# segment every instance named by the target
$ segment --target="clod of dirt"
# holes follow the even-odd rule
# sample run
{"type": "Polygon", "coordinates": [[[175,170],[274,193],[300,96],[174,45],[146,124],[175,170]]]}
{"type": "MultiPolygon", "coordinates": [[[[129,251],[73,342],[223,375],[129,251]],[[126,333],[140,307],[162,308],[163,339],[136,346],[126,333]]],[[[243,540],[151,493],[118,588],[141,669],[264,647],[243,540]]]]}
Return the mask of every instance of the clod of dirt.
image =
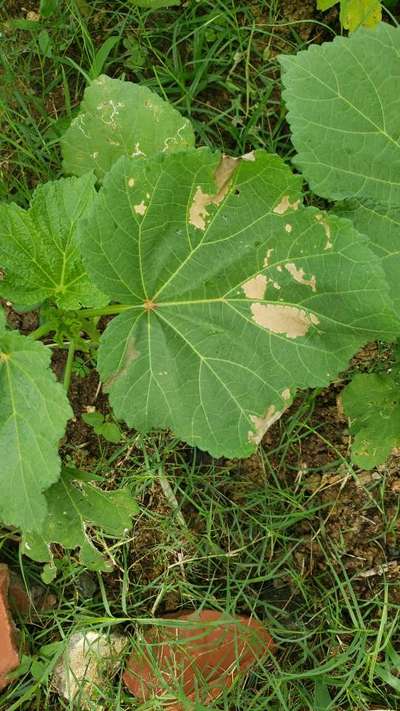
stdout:
{"type": "Polygon", "coordinates": [[[8,602],[8,595],[10,575],[9,574],[8,565],[0,564],[0,690],[4,689],[10,681],[8,677],[9,673],[15,670],[19,664],[19,657],[17,639],[17,633],[10,612],[8,602]]]}
{"type": "MultiPolygon", "coordinates": [[[[79,709],[92,708],[92,703],[99,696],[98,687],[104,686],[104,682],[114,675],[119,666],[121,654],[127,643],[126,638],[115,634],[108,635],[92,631],[84,631],[72,635],[65,651],[54,671],[52,682],[54,687],[60,695],[70,702],[79,701],[79,709]]],[[[101,704],[96,707],[101,710],[101,704]]]]}
{"type": "Polygon", "coordinates": [[[168,711],[184,711],[188,705],[178,700],[184,696],[187,700],[208,704],[220,696],[224,690],[230,687],[237,676],[245,672],[269,650],[274,651],[275,646],[270,635],[262,624],[245,616],[230,617],[212,610],[202,610],[198,612],[185,611],[160,618],[170,623],[153,627],[146,632],[141,647],[130,656],[123,678],[131,693],[144,701],[157,697],[168,702],[168,711]]]}

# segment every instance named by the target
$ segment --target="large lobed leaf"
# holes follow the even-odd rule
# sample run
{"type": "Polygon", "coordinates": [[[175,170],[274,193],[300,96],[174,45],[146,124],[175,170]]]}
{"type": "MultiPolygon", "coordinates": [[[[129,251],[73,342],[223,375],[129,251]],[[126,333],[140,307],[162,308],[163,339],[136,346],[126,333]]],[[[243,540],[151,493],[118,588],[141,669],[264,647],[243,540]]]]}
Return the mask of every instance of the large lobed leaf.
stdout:
{"type": "Polygon", "coordinates": [[[47,576],[55,569],[50,544],[57,543],[68,549],[80,548],[80,560],[82,564],[93,570],[109,571],[112,565],[94,546],[87,530],[87,526],[95,526],[108,535],[121,538],[131,526],[131,517],[139,511],[136,501],[126,489],[111,491],[104,491],[94,485],[91,480],[97,477],[64,467],[60,481],[53,485],[45,494],[48,508],[48,512],[40,532],[25,534],[21,546],[21,551],[36,561],[46,562],[49,566],[47,576]]]}
{"type": "MultiPolygon", "coordinates": [[[[335,213],[350,218],[357,229],[368,237],[371,248],[381,260],[396,313],[400,311],[400,102],[400,29],[382,23],[372,32],[360,30],[350,38],[338,38],[332,43],[312,48],[293,57],[281,57],[289,121],[293,134],[293,142],[298,153],[295,160],[316,193],[332,200],[345,198],[345,202],[335,207],[335,213]]],[[[361,398],[358,407],[365,413],[358,412],[354,420],[355,436],[353,456],[356,463],[369,467],[382,461],[400,437],[400,423],[397,413],[394,381],[376,376],[362,376],[347,388],[345,397],[352,414],[357,408],[356,397],[361,398]]]]}
{"type": "Polygon", "coordinates": [[[64,171],[68,174],[80,175],[93,170],[100,181],[120,156],[136,156],[151,155],[160,151],[168,152],[185,149],[194,145],[194,134],[190,122],[168,103],[146,87],[102,75],[88,86],[85,92],[78,116],[74,119],[64,135],[61,144],[64,159],[63,163],[64,171]]]}
{"type": "Polygon", "coordinates": [[[286,101],[293,142],[297,151],[295,162],[308,180],[313,191],[319,195],[332,200],[356,197],[390,205],[400,205],[400,93],[397,88],[400,80],[400,29],[382,23],[372,32],[362,28],[349,38],[338,37],[332,42],[310,48],[293,56],[281,56],[280,61],[283,69],[284,97],[286,101]]]}
{"type": "Polygon", "coordinates": [[[366,374],[357,374],[343,392],[342,397],[344,409],[350,420],[351,431],[354,437],[352,448],[352,457],[355,463],[364,468],[370,469],[385,461],[393,448],[400,446],[400,391],[399,384],[392,375],[366,374]]]}
{"type": "Polygon", "coordinates": [[[18,527],[26,531],[36,531],[40,529],[46,515],[46,501],[43,492],[60,478],[60,462],[58,454],[58,443],[63,434],[67,420],[73,415],[62,386],[58,384],[50,367],[50,351],[43,345],[13,331],[6,331],[4,311],[0,310],[0,517],[4,523],[18,527]]]}
{"type": "Polygon", "coordinates": [[[346,217],[351,220],[358,231],[368,236],[370,245],[376,254],[380,257],[390,289],[392,298],[396,311],[400,315],[400,291],[399,287],[400,269],[400,207],[374,204],[370,201],[347,201],[335,208],[336,214],[346,217]]]}
{"type": "Polygon", "coordinates": [[[140,430],[171,427],[179,437],[216,455],[244,456],[253,451],[266,429],[289,404],[295,388],[328,384],[361,344],[381,332],[390,337],[396,328],[381,267],[350,222],[300,205],[301,182],[278,157],[258,152],[238,161],[201,149],[140,160],[122,158],[107,176],[80,238],[87,270],[123,313],[113,320],[104,333],[99,352],[99,369],[117,416],[140,430]]]}
{"type": "Polygon", "coordinates": [[[66,309],[76,309],[82,306],[100,306],[107,303],[107,299],[88,278],[82,262],[76,238],[78,222],[87,214],[96,193],[94,187],[95,178],[92,173],[79,178],[69,178],[47,183],[37,188],[33,195],[30,208],[25,210],[15,204],[0,204],[0,267],[4,273],[0,283],[0,295],[22,306],[40,303],[47,299],[54,301],[60,307],[66,309]]]}

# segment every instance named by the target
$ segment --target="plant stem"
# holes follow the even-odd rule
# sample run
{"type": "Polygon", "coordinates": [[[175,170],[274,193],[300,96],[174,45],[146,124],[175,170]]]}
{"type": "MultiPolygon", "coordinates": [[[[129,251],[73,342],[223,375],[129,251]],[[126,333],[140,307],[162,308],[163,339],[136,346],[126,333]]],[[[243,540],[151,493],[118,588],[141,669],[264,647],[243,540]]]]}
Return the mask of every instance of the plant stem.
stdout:
{"type": "Polygon", "coordinates": [[[50,331],[55,330],[56,326],[55,321],[50,321],[45,323],[29,334],[29,337],[34,340],[37,340],[46,335],[50,332],[50,331]]]}
{"type": "Polygon", "coordinates": [[[73,340],[71,340],[69,345],[68,352],[67,360],[64,372],[64,378],[63,383],[65,391],[68,392],[71,380],[73,363],[75,351],[75,344],[73,340]]]}
{"type": "Polygon", "coordinates": [[[79,315],[86,318],[95,317],[101,317],[99,316],[118,314],[125,311],[132,309],[139,308],[143,308],[143,305],[139,306],[120,304],[114,304],[102,308],[94,309],[84,309],[79,312],[79,315]]]}

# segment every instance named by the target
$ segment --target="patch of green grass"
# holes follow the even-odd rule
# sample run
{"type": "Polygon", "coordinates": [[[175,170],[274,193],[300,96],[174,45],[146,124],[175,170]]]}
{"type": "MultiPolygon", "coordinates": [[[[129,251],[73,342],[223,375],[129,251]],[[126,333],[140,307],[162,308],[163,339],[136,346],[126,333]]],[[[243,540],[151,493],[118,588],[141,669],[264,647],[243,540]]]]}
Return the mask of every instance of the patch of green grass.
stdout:
{"type": "Polygon", "coordinates": [[[181,9],[172,9],[154,13],[133,7],[128,0],[109,3],[99,0],[86,4],[79,0],[68,0],[60,5],[61,10],[47,19],[31,20],[19,2],[15,13],[1,10],[3,22],[0,57],[3,89],[0,99],[0,197],[26,204],[34,187],[39,183],[60,176],[59,140],[77,109],[86,83],[102,72],[145,84],[171,102],[194,123],[198,144],[209,145],[237,155],[258,147],[286,155],[291,151],[280,95],[280,80],[276,57],[280,51],[293,52],[306,45],[297,32],[297,24],[282,19],[279,0],[250,2],[231,0],[207,0],[189,2],[181,9]]]}
{"type": "MultiPolygon", "coordinates": [[[[390,650],[397,647],[400,608],[392,594],[397,586],[383,575],[368,596],[360,590],[357,571],[352,574],[346,565],[346,555],[327,533],[326,524],[334,509],[336,497],[329,501],[320,500],[301,480],[290,486],[289,450],[317,432],[311,422],[313,402],[307,397],[286,421],[271,447],[247,462],[217,462],[162,435],[129,439],[108,458],[104,457],[95,472],[108,477],[111,485],[129,485],[141,503],[141,511],[125,541],[108,540],[95,533],[96,544],[114,558],[115,572],[95,578],[96,591],[87,598],[82,581],[86,574],[73,555],[59,556],[59,576],[50,588],[58,597],[57,608],[28,626],[21,621],[35,664],[34,671],[40,677],[33,682],[29,672],[7,690],[0,704],[6,711],[65,708],[51,690],[48,676],[64,644],[47,649],[46,645],[65,639],[73,632],[86,627],[124,631],[131,635],[133,644],[136,632],[156,623],[159,614],[176,609],[193,609],[203,606],[222,611],[255,615],[263,621],[278,645],[278,653],[257,666],[212,707],[218,709],[292,711],[342,709],[398,708],[398,692],[386,680],[397,681],[390,650]],[[309,535],[301,532],[305,521],[311,529],[313,542],[323,551],[323,564],[311,572],[299,553],[309,542],[309,535]]],[[[157,703],[144,706],[130,699],[118,675],[109,689],[103,690],[105,709],[158,709],[157,703]]],[[[392,520],[372,482],[358,489],[375,500],[384,520],[392,520]]],[[[22,564],[29,585],[38,578],[39,566],[23,559],[22,564]]],[[[17,565],[14,543],[3,544],[2,557],[17,565]]],[[[337,461],[333,459],[325,474],[337,474],[337,461]]]]}

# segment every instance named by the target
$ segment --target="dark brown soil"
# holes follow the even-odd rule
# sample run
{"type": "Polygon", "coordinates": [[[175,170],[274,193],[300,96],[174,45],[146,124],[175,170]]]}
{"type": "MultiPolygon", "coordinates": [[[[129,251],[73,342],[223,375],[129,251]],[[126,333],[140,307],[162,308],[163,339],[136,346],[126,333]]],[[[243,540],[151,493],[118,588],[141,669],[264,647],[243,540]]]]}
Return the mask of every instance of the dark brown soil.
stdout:
{"type": "Polygon", "coordinates": [[[38,0],[5,0],[0,9],[4,18],[8,15],[15,17],[23,17],[25,18],[28,12],[38,12],[39,2],[38,0]]]}
{"type": "MultiPolygon", "coordinates": [[[[293,557],[302,575],[309,576],[333,568],[339,573],[349,575],[360,595],[370,597],[382,583],[383,577],[393,583],[390,589],[392,599],[400,602],[400,522],[398,516],[400,485],[400,452],[394,452],[386,464],[373,471],[352,470],[349,464],[350,437],[340,402],[341,384],[334,384],[316,398],[313,412],[305,427],[301,428],[286,452],[283,465],[277,453],[271,454],[271,462],[286,485],[307,492],[309,506],[322,506],[320,511],[298,524],[296,531],[301,542],[293,557]]],[[[276,448],[282,440],[285,424],[293,413],[293,408],[266,435],[264,442],[267,451],[276,448]]],[[[368,368],[371,364],[371,354],[377,351],[375,346],[370,346],[356,358],[368,368]]]]}
{"type": "Polygon", "coordinates": [[[292,29],[297,32],[303,41],[312,41],[318,43],[327,39],[331,38],[331,33],[326,28],[316,25],[315,19],[338,30],[338,10],[334,7],[329,11],[324,13],[316,11],[316,0],[281,0],[281,10],[283,18],[293,24],[292,29]]]}
{"type": "Polygon", "coordinates": [[[11,305],[6,301],[0,298],[0,306],[5,310],[8,325],[11,329],[18,330],[21,334],[27,335],[38,327],[39,321],[38,313],[36,311],[32,311],[24,313],[18,313],[12,309],[11,305]]]}

